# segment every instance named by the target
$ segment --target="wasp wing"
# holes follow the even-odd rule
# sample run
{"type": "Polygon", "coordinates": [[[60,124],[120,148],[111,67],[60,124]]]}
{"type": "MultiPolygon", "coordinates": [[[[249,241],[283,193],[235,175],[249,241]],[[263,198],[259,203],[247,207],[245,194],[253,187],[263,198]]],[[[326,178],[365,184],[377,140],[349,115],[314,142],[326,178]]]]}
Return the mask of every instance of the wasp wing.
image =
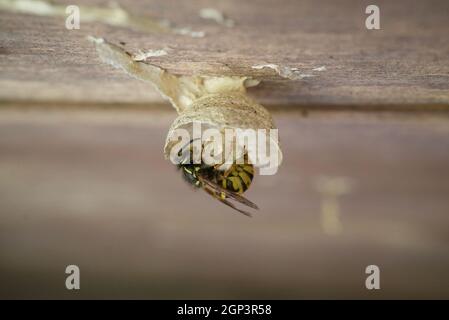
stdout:
{"type": "MultiPolygon", "coordinates": [[[[230,198],[238,202],[258,210],[259,209],[257,205],[240,195],[234,192],[225,189],[220,186],[214,182],[199,175],[198,176],[198,177],[200,181],[203,185],[208,187],[213,191],[215,195],[219,196],[222,193],[224,193],[226,197],[230,198]]],[[[219,198],[219,200],[224,200],[229,203],[226,199],[219,198]]]]}
{"type": "Polygon", "coordinates": [[[222,198],[218,196],[216,190],[211,188],[209,185],[204,185],[204,190],[213,197],[226,205],[243,214],[250,217],[252,216],[252,214],[246,211],[242,210],[238,208],[233,204],[227,200],[222,198]]]}

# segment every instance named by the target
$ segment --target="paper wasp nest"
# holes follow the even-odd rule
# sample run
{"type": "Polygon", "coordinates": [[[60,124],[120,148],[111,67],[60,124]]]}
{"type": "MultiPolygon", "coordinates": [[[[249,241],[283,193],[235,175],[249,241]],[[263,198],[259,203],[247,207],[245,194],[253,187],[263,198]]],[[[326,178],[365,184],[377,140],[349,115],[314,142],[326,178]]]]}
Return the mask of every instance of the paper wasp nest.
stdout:
{"type": "MultiPolygon", "coordinates": [[[[169,100],[179,114],[172,124],[168,133],[164,150],[165,157],[169,158],[171,148],[176,141],[174,136],[176,129],[184,128],[190,131],[193,123],[198,122],[207,127],[217,128],[220,132],[224,133],[225,129],[265,129],[267,133],[267,141],[273,140],[269,133],[270,129],[275,129],[271,115],[265,108],[246,95],[246,88],[257,85],[260,81],[247,77],[215,77],[199,75],[195,76],[179,76],[171,74],[158,67],[137,59],[120,47],[110,43],[103,39],[90,37],[91,42],[95,43],[98,54],[103,61],[123,70],[134,77],[152,84],[165,98],[169,100]]],[[[273,142],[276,147],[274,151],[278,153],[278,166],[282,160],[282,154],[277,139],[273,142]]]]}

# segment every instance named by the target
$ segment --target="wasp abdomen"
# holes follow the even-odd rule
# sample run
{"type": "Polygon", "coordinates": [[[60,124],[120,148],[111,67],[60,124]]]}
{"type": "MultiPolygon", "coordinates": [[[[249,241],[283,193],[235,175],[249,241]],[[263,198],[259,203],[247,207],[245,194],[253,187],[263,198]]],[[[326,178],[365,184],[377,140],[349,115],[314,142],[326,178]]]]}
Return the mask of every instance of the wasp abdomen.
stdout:
{"type": "Polygon", "coordinates": [[[253,179],[253,174],[254,170],[252,165],[248,164],[243,164],[241,165],[235,164],[228,170],[222,174],[217,174],[217,181],[223,188],[240,194],[245,192],[249,187],[253,179]]]}

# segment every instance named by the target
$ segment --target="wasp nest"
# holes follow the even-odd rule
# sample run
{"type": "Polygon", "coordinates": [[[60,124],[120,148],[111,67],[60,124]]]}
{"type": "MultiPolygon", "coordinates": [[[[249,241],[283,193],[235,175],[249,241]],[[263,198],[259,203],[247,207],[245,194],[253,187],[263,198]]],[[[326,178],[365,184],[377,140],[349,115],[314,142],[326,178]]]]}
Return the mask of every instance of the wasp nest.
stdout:
{"type": "MultiPolygon", "coordinates": [[[[246,95],[246,88],[256,85],[260,82],[250,77],[235,77],[225,76],[221,77],[203,76],[180,76],[172,74],[160,68],[133,56],[120,47],[110,43],[103,39],[90,37],[91,41],[95,43],[98,54],[103,61],[123,70],[133,77],[150,83],[160,92],[162,96],[169,100],[179,114],[169,129],[164,150],[165,157],[169,159],[171,147],[178,141],[174,135],[176,130],[182,128],[191,131],[193,123],[198,122],[205,126],[215,128],[223,133],[227,129],[266,129],[267,141],[273,140],[269,133],[271,129],[276,129],[271,116],[264,107],[246,95]]],[[[281,165],[282,155],[276,138],[275,144],[278,158],[277,165],[281,165]]]]}

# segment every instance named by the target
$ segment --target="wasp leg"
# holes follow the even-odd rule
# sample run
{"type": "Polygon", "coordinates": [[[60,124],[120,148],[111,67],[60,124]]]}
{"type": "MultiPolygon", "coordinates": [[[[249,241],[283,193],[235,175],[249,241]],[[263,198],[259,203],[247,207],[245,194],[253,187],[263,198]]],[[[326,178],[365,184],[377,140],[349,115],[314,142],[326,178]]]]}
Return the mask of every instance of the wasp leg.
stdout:
{"type": "MultiPolygon", "coordinates": [[[[230,166],[230,167],[223,172],[223,175],[226,179],[232,171],[233,169],[233,165],[230,166]]],[[[223,165],[222,164],[218,164],[214,165],[214,167],[215,170],[219,170],[219,167],[223,165]]]]}

